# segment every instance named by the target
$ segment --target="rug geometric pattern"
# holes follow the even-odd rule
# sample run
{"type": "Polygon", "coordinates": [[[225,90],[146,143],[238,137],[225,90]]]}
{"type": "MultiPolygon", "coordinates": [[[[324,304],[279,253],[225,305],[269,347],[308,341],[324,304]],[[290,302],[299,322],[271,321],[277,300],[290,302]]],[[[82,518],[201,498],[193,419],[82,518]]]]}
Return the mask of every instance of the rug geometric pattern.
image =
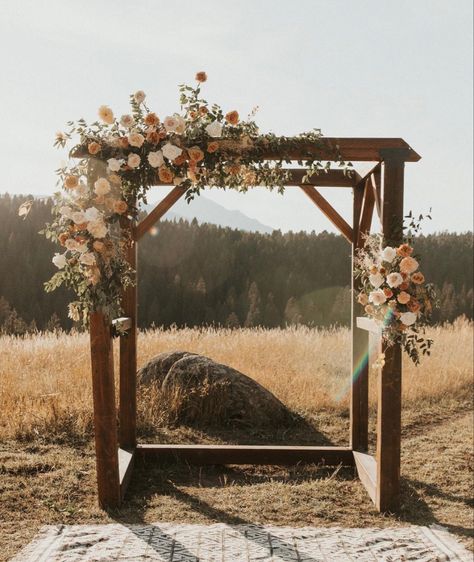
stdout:
{"type": "Polygon", "coordinates": [[[210,562],[342,562],[348,561],[373,562],[415,561],[420,562],[445,561],[473,561],[472,555],[442,528],[414,526],[395,528],[298,528],[251,525],[191,525],[167,523],[159,523],[151,525],[120,524],[98,525],[60,525],[43,527],[35,539],[14,557],[12,562],[76,562],[80,561],[109,562],[113,561],[210,562]]]}

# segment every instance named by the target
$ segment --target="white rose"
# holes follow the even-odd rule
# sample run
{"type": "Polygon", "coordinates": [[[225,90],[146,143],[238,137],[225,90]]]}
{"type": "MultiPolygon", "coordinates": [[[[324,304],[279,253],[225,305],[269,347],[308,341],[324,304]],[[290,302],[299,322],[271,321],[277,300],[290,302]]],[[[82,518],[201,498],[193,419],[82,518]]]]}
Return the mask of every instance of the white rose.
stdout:
{"type": "Polygon", "coordinates": [[[143,103],[146,98],[146,95],[144,91],[143,90],[139,90],[135,92],[134,97],[135,101],[139,104],[143,103]]]}
{"type": "Polygon", "coordinates": [[[98,221],[93,221],[89,222],[87,226],[87,230],[96,238],[104,238],[107,234],[108,230],[106,224],[101,220],[96,220],[98,221]]]}
{"type": "Polygon", "coordinates": [[[382,289],[377,289],[376,291],[372,291],[369,295],[369,301],[375,305],[377,306],[381,305],[385,303],[387,299],[382,289]]]}
{"type": "Polygon", "coordinates": [[[171,116],[167,116],[164,121],[163,124],[167,132],[175,132],[176,129],[178,125],[178,121],[177,121],[176,117],[171,116]]]}
{"type": "Polygon", "coordinates": [[[81,264],[90,266],[95,264],[96,263],[96,259],[94,254],[90,252],[89,253],[85,253],[81,256],[79,260],[81,264]]]}
{"type": "Polygon", "coordinates": [[[209,136],[214,137],[214,138],[221,137],[223,126],[222,124],[217,121],[213,121],[213,122],[207,125],[205,129],[209,136]]]}
{"type": "Polygon", "coordinates": [[[55,253],[54,257],[52,259],[52,263],[59,269],[60,269],[64,268],[67,263],[67,262],[66,258],[64,254],[55,253]]]}
{"type": "Polygon", "coordinates": [[[97,195],[100,196],[104,195],[110,192],[111,189],[109,181],[105,178],[99,178],[94,184],[94,190],[97,195]]]}
{"type": "Polygon", "coordinates": [[[170,160],[174,160],[179,156],[182,154],[182,149],[170,143],[168,143],[162,148],[162,152],[163,156],[170,160]]]}
{"type": "Polygon", "coordinates": [[[85,222],[86,222],[84,213],[82,211],[78,211],[71,214],[71,217],[75,224],[81,224],[85,222]]]}
{"type": "Polygon", "coordinates": [[[130,153],[128,157],[127,163],[130,168],[136,168],[140,165],[141,161],[141,159],[139,155],[134,153],[130,153]]]}
{"type": "Polygon", "coordinates": [[[59,210],[59,212],[62,216],[67,218],[71,218],[72,210],[70,206],[62,206],[59,210]]]}
{"type": "Polygon", "coordinates": [[[390,273],[387,277],[387,283],[391,288],[395,288],[397,287],[403,283],[403,278],[400,273],[394,272],[390,273]]]}
{"type": "Polygon", "coordinates": [[[107,160],[108,168],[110,171],[114,172],[118,172],[120,169],[123,161],[115,158],[111,158],[107,160]]]}
{"type": "Polygon", "coordinates": [[[386,247],[385,247],[381,254],[382,259],[386,262],[391,263],[396,256],[396,250],[392,247],[388,246],[386,247]]]}
{"type": "Polygon", "coordinates": [[[372,274],[369,276],[369,280],[372,286],[376,288],[377,289],[383,284],[384,280],[383,276],[379,273],[375,273],[377,274],[372,274]]]}
{"type": "Polygon", "coordinates": [[[161,151],[156,151],[148,153],[148,161],[150,165],[154,168],[162,166],[164,163],[163,153],[161,151]]]}
{"type": "Polygon", "coordinates": [[[144,144],[145,138],[142,134],[136,132],[132,132],[132,133],[128,135],[128,141],[130,145],[139,148],[144,144]]]}
{"type": "Polygon", "coordinates": [[[412,312],[405,312],[400,315],[400,319],[403,324],[407,326],[409,326],[413,324],[417,319],[417,314],[412,312]]]}
{"type": "Polygon", "coordinates": [[[100,211],[95,207],[90,207],[85,211],[84,215],[87,222],[91,221],[95,221],[99,219],[101,215],[100,211]]]}
{"type": "Polygon", "coordinates": [[[125,128],[132,128],[135,123],[135,121],[133,117],[129,114],[124,114],[126,115],[122,115],[120,119],[120,124],[125,128]]]}

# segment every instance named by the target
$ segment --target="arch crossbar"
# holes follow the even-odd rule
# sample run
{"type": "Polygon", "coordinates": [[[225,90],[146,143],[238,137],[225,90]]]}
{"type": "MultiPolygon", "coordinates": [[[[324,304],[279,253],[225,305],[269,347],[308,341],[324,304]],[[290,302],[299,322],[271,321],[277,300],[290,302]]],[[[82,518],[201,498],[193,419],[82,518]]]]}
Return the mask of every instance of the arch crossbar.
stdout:
{"type": "MultiPolygon", "coordinates": [[[[401,349],[399,345],[384,346],[380,329],[363,316],[363,311],[355,299],[359,283],[352,274],[352,354],[349,446],[343,447],[201,445],[138,444],[136,434],[137,310],[137,288],[129,286],[122,296],[125,317],[109,323],[99,311],[91,315],[90,327],[95,436],[99,504],[106,509],[119,507],[131,477],[135,459],[141,456],[158,463],[175,459],[198,464],[294,464],[306,462],[353,466],[378,510],[396,512],[399,506],[400,485],[401,395],[401,349]],[[378,372],[376,455],[368,454],[368,417],[369,339],[385,352],[385,364],[378,372]],[[120,340],[119,408],[116,412],[113,352],[114,333],[120,340]]],[[[326,160],[374,161],[374,167],[363,177],[356,173],[347,176],[340,169],[314,175],[308,182],[303,181],[306,171],[299,168],[290,170],[288,185],[300,188],[339,230],[351,245],[353,260],[371,226],[375,209],[387,243],[397,245],[401,242],[403,220],[404,162],[417,162],[421,157],[402,139],[357,139],[325,138],[322,146],[298,143],[284,154],[268,150],[263,155],[270,160],[303,160],[310,155],[326,160]],[[353,189],[353,210],[352,225],[348,224],[318,191],[317,187],[340,187],[353,189]]],[[[164,214],[185,194],[186,190],[178,186],[173,188],[154,209],[137,225],[125,217],[120,226],[133,240],[126,256],[130,263],[136,269],[137,243],[164,214]]]]}

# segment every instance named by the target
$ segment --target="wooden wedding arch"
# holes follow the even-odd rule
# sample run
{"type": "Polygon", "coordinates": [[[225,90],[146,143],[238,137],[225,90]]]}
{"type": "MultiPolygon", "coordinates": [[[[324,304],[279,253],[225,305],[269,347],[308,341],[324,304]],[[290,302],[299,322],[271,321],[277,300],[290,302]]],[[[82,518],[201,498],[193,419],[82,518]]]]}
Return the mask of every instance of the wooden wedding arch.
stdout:
{"type": "MultiPolygon", "coordinates": [[[[306,462],[353,466],[378,510],[396,512],[399,506],[401,423],[401,349],[399,345],[387,347],[382,342],[380,329],[368,319],[361,316],[362,311],[354,297],[357,290],[357,281],[352,274],[352,378],[350,404],[350,443],[348,447],[153,444],[138,444],[136,435],[137,310],[137,287],[128,287],[123,296],[124,317],[111,322],[100,312],[91,313],[90,328],[96,458],[99,504],[106,509],[120,506],[130,480],[135,460],[141,456],[158,462],[180,460],[201,465],[208,464],[293,464],[306,462]],[[368,361],[369,337],[377,339],[385,354],[385,365],[379,369],[377,380],[378,390],[376,452],[375,456],[368,454],[368,361]],[[120,350],[118,428],[117,419],[113,353],[113,336],[118,327],[120,335],[120,350]]],[[[352,245],[352,257],[363,242],[363,234],[370,231],[373,212],[375,208],[387,243],[398,246],[402,236],[405,162],[417,162],[421,157],[401,138],[324,138],[322,143],[295,142],[285,154],[269,149],[263,155],[266,160],[304,160],[311,156],[321,160],[333,161],[341,158],[345,161],[374,162],[374,167],[363,177],[354,172],[350,177],[338,169],[312,176],[308,183],[303,183],[304,169],[292,169],[288,185],[300,188],[352,245]],[[351,227],[318,191],[317,187],[350,188],[353,193],[353,216],[351,227]]],[[[125,218],[120,228],[130,230],[133,242],[127,257],[131,265],[136,269],[138,241],[187,191],[179,186],[174,188],[138,225],[125,218]]]]}

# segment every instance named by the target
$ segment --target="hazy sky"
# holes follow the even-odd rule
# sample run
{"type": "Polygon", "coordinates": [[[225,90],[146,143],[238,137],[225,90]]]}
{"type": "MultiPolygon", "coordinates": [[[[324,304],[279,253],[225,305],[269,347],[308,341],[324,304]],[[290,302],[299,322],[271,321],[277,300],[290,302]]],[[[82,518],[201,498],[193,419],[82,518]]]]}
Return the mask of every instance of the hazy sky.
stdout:
{"type": "MultiPolygon", "coordinates": [[[[162,117],[178,110],[177,84],[193,80],[196,70],[206,70],[210,78],[204,87],[207,99],[246,115],[256,104],[261,108],[256,118],[262,130],[289,135],[317,127],[327,136],[373,136],[402,137],[423,156],[420,162],[406,165],[406,210],[423,211],[432,205],[434,220],[425,230],[472,230],[472,0],[351,0],[277,0],[125,1],[59,0],[2,2],[0,24],[2,134],[0,138],[2,173],[0,192],[44,194],[55,191],[55,170],[64,155],[52,147],[55,131],[62,129],[67,120],[83,117],[92,122],[100,105],[107,104],[119,115],[127,111],[128,94],[140,88],[146,91],[150,106],[162,117]]],[[[289,188],[283,197],[257,189],[246,195],[208,190],[207,196],[231,209],[235,207],[266,224],[284,229],[331,230],[331,225],[298,189],[289,188]]],[[[344,216],[350,217],[349,190],[323,190],[344,216]]]]}

